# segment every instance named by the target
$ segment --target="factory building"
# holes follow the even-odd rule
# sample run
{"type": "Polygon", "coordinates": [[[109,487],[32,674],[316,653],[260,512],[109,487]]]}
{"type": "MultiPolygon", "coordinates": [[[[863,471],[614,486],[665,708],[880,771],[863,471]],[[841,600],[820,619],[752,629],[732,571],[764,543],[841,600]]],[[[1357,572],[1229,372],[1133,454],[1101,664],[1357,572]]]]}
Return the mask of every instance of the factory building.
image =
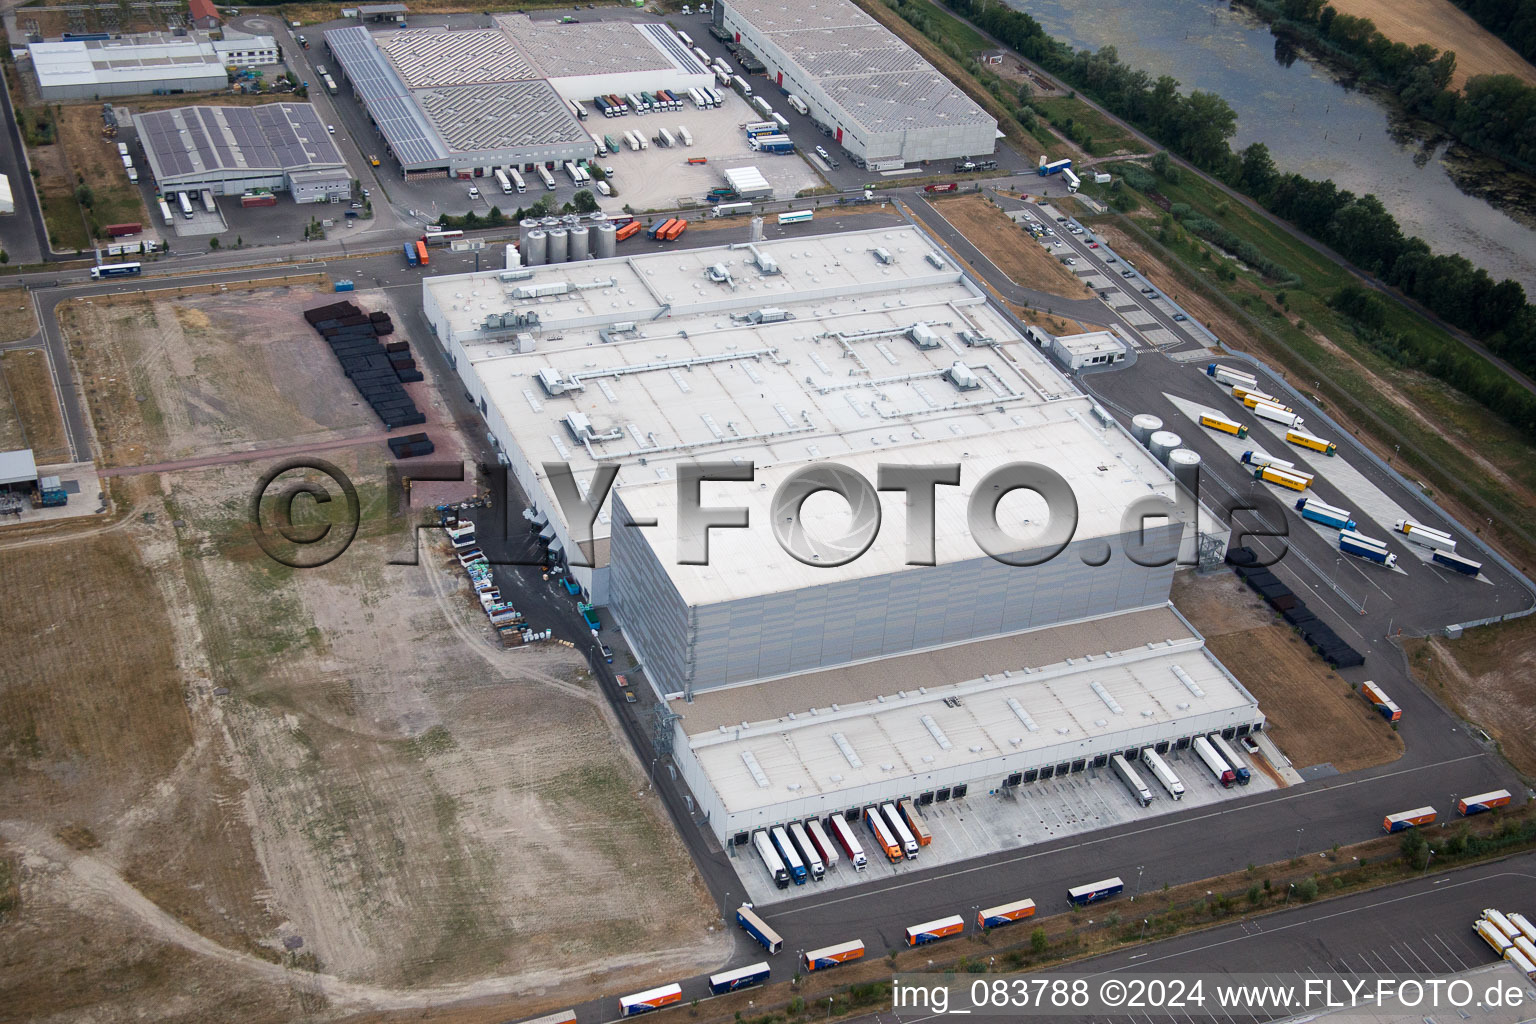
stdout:
{"type": "Polygon", "coordinates": [[[271,66],[281,63],[281,55],[275,39],[270,36],[251,35],[226,29],[222,39],[214,40],[212,44],[223,66],[242,69],[271,66]]]}
{"type": "Polygon", "coordinates": [[[1252,695],[1220,665],[1170,604],[1163,606],[804,675],[772,684],[709,691],[688,702],[673,699],[668,706],[676,715],[673,758],[718,839],[744,845],[752,830],[843,811],[856,822],[862,807],[901,797],[920,805],[988,794],[1106,766],[1110,756],[1151,746],[1161,752],[1186,747],[1193,737],[1219,731],[1233,737],[1264,728],[1265,719],[1252,695]]]}
{"type": "Polygon", "coordinates": [[[49,102],[65,102],[135,95],[166,94],[219,90],[228,85],[228,74],[214,45],[201,34],[150,33],[102,39],[41,42],[29,44],[27,48],[42,99],[49,102]]]}
{"type": "Polygon", "coordinates": [[[811,117],[827,127],[857,163],[872,170],[889,170],[926,161],[993,154],[998,136],[997,121],[906,44],[849,0],[723,0],[715,4],[711,18],[764,63],[771,82],[806,102],[811,117]]]}
{"type": "Polygon", "coordinates": [[[591,135],[579,122],[569,101],[589,101],[599,93],[678,88],[710,83],[713,77],[664,24],[611,22],[567,24],[535,23],[523,15],[497,15],[491,28],[459,31],[405,29],[375,33],[360,25],[326,32],[326,47],[338,66],[337,82],[349,83],[407,178],[445,175],[460,177],[482,176],[501,166],[533,171],[537,164],[553,169],[564,162],[591,158],[596,153],[591,135]]]}
{"type": "Polygon", "coordinates": [[[210,190],[216,195],[237,195],[252,189],[292,192],[296,202],[317,202],[350,196],[352,175],[311,103],[274,103],[253,107],[189,106],[134,115],[134,122],[155,182],[164,192],[210,190]]]}
{"type": "Polygon", "coordinates": [[[1030,326],[1026,328],[1026,335],[1055,359],[1062,366],[1070,370],[1076,370],[1117,364],[1124,361],[1127,349],[1124,343],[1114,331],[1097,331],[1057,336],[1035,326],[1030,326]]]}

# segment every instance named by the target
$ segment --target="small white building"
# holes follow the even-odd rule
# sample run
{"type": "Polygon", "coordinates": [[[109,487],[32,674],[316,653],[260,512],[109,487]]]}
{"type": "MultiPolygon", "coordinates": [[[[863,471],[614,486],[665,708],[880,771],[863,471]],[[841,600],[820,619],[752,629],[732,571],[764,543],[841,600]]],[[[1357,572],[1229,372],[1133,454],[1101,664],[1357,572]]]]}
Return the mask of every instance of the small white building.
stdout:
{"type": "Polygon", "coordinates": [[[223,65],[240,69],[275,65],[281,63],[281,56],[275,39],[270,36],[255,36],[226,29],[223,40],[214,40],[213,46],[223,65]]]}
{"type": "Polygon", "coordinates": [[[1124,360],[1126,352],[1125,344],[1115,333],[1108,331],[1087,332],[1074,335],[1056,336],[1037,327],[1029,326],[1026,331],[1031,340],[1065,368],[1073,370],[1116,364],[1124,360]]]}

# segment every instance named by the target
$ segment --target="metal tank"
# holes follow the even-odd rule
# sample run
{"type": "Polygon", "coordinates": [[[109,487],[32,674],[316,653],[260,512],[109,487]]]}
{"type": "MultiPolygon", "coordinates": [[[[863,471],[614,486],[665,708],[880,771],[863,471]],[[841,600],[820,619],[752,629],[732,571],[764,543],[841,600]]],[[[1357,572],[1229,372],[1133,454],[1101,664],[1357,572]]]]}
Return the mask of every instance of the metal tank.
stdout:
{"type": "Polygon", "coordinates": [[[547,247],[548,263],[553,264],[563,262],[567,259],[568,247],[568,232],[562,228],[553,228],[547,234],[547,247]]]}
{"type": "Polygon", "coordinates": [[[582,261],[586,259],[590,250],[590,232],[588,228],[582,225],[577,225],[569,230],[569,240],[568,259],[572,261],[582,261]]]}
{"type": "Polygon", "coordinates": [[[539,266],[548,262],[547,249],[547,232],[536,229],[526,233],[522,237],[522,251],[524,264],[528,266],[539,266]]]}
{"type": "Polygon", "coordinates": [[[1201,456],[1192,450],[1179,448],[1168,453],[1168,466],[1175,480],[1192,492],[1198,492],[1198,479],[1201,463],[1201,456]]]}
{"type": "Polygon", "coordinates": [[[1165,467],[1168,463],[1168,456],[1171,451],[1181,447],[1183,441],[1178,435],[1168,431],[1159,430],[1151,435],[1149,441],[1149,448],[1151,452],[1165,467]]]}
{"type": "Polygon", "coordinates": [[[612,223],[604,223],[596,226],[593,235],[593,248],[594,254],[599,260],[616,257],[616,229],[612,223]]]}
{"type": "Polygon", "coordinates": [[[1163,429],[1163,422],[1161,418],[1152,414],[1139,414],[1134,416],[1131,422],[1131,431],[1136,440],[1144,446],[1148,445],[1152,434],[1163,429]]]}

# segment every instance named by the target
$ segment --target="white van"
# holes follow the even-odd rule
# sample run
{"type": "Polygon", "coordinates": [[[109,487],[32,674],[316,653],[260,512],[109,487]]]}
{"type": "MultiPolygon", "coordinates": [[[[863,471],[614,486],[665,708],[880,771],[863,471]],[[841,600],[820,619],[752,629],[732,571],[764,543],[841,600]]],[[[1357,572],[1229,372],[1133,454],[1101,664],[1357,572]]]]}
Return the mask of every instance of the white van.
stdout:
{"type": "Polygon", "coordinates": [[[595,187],[599,193],[605,197],[612,196],[612,190],[608,183],[600,180],[595,182],[595,187]]]}

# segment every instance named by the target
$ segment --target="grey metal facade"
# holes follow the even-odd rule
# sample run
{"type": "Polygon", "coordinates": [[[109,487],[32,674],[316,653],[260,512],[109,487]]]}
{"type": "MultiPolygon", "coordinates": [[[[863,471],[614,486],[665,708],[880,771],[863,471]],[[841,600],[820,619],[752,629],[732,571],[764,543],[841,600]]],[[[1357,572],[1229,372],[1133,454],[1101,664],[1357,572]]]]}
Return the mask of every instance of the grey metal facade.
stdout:
{"type": "MultiPolygon", "coordinates": [[[[973,559],[704,606],[688,606],[640,530],[616,527],[611,540],[609,601],[657,686],[665,693],[698,691],[1004,634],[1167,602],[1182,524],[1147,531],[1148,553],[1165,552],[1170,564],[1144,568],[1123,555],[1133,536],[1110,537],[1111,558],[1098,566],[1107,541],[1098,537],[1074,542],[1062,554],[1039,566],[1016,568],[983,555],[973,559]]],[[[613,492],[615,524],[626,521],[621,492],[613,492]]]]}

